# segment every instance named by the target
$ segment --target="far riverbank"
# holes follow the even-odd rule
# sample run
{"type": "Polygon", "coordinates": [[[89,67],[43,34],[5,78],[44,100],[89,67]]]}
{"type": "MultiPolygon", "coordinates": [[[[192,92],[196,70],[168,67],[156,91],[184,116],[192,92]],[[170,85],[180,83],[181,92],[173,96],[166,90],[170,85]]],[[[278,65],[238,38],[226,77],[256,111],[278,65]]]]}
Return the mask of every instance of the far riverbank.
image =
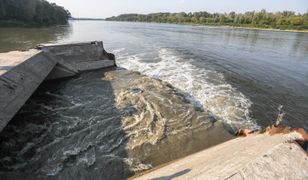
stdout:
{"type": "Polygon", "coordinates": [[[233,29],[238,29],[255,30],[271,31],[286,32],[298,32],[307,33],[308,31],[308,30],[304,30],[288,29],[281,29],[269,28],[253,27],[237,26],[220,25],[213,25],[207,24],[209,25],[197,24],[192,24],[190,25],[196,26],[200,26],[215,27],[219,27],[233,29]]]}
{"type": "Polygon", "coordinates": [[[185,23],[173,23],[155,22],[148,22],[130,21],[125,21],[109,20],[105,20],[103,21],[116,22],[126,22],[141,23],[145,23],[162,24],[168,24],[173,25],[171,24],[184,25],[188,25],[200,27],[218,27],[232,29],[237,29],[254,30],[270,31],[283,32],[293,32],[308,33],[308,30],[304,30],[288,29],[283,29],[267,28],[257,27],[239,26],[224,25],[214,24],[203,24],[185,23]]]}

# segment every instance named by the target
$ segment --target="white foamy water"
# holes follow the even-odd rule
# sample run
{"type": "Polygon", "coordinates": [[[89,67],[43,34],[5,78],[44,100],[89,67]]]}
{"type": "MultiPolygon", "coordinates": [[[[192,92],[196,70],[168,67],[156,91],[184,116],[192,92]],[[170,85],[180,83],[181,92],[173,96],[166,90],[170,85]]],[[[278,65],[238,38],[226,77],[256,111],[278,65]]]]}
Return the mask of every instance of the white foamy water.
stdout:
{"type": "Polygon", "coordinates": [[[186,59],[171,49],[163,48],[158,50],[158,58],[154,58],[156,62],[152,61],[148,62],[144,61],[144,54],[135,54],[133,55],[125,54],[124,49],[114,51],[117,56],[117,64],[120,66],[130,70],[137,71],[152,77],[160,79],[169,83],[184,92],[188,100],[196,106],[200,107],[209,112],[218,119],[222,120],[236,127],[255,128],[260,128],[250,116],[250,109],[252,102],[240,92],[226,82],[222,74],[213,70],[209,70],[197,67],[191,64],[192,59],[186,59]]]}

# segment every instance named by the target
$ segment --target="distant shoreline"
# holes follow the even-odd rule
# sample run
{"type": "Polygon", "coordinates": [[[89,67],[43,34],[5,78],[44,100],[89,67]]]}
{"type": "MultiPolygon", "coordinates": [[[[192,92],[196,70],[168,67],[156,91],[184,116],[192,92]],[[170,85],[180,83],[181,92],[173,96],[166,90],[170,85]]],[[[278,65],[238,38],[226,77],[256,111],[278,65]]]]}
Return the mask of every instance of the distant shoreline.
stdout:
{"type": "Polygon", "coordinates": [[[72,18],[68,20],[82,21],[105,21],[105,19],[99,18],[72,18]]]}
{"type": "Polygon", "coordinates": [[[244,13],[238,13],[234,12],[226,13],[211,13],[206,11],[194,12],[180,12],[176,13],[166,12],[162,12],[146,14],[138,14],[134,13],[126,14],[121,14],[117,16],[113,16],[105,19],[105,20],[110,21],[117,21],[140,22],[155,22],[160,23],[183,24],[189,24],[197,26],[214,26],[238,28],[249,29],[268,30],[272,30],[294,32],[308,32],[308,12],[303,14],[290,11],[273,12],[269,12],[264,9],[260,11],[248,11],[244,13]]]}
{"type": "Polygon", "coordinates": [[[240,26],[236,26],[220,25],[204,25],[192,24],[190,25],[197,26],[201,26],[199,27],[204,26],[215,27],[219,27],[233,29],[239,29],[256,30],[269,31],[286,32],[295,32],[308,33],[308,30],[303,30],[287,29],[280,29],[268,28],[248,27],[240,26]]]}
{"type": "MultiPolygon", "coordinates": [[[[188,25],[200,27],[218,27],[228,29],[237,29],[256,30],[268,31],[285,32],[293,32],[308,33],[308,30],[285,29],[283,29],[265,28],[259,27],[255,27],[235,26],[228,25],[208,24],[204,24],[184,23],[171,23],[155,22],[151,22],[131,21],[124,21],[110,20],[91,18],[71,18],[73,19],[69,19],[69,21],[97,21],[116,22],[125,22],[142,23],[146,23],[165,24],[171,24],[184,25],[188,25]]],[[[67,24],[51,25],[42,25],[35,23],[29,23],[22,21],[21,21],[20,21],[0,20],[0,26],[3,27],[19,27],[23,28],[36,27],[38,28],[43,27],[57,26],[61,25],[65,25],[67,24]]]]}
{"type": "Polygon", "coordinates": [[[284,32],[293,32],[308,33],[308,30],[304,30],[288,29],[283,29],[265,28],[254,27],[236,26],[227,25],[209,24],[202,24],[184,23],[173,23],[155,22],[150,22],[132,21],[125,21],[109,20],[105,20],[103,21],[110,22],[124,22],[141,23],[146,23],[163,24],[169,24],[184,25],[188,25],[200,27],[217,27],[229,29],[238,29],[255,30],[269,31],[284,32]]]}

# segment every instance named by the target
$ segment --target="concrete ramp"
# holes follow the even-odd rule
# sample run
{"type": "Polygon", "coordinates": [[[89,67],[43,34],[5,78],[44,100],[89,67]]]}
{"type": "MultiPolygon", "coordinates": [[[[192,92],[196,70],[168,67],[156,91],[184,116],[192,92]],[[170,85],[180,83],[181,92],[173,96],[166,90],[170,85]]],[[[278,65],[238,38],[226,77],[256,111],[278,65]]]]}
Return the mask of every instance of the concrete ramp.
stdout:
{"type": "Polygon", "coordinates": [[[263,134],[246,137],[237,138],[197,153],[176,161],[170,163],[164,166],[139,177],[135,177],[136,180],[147,179],[155,180],[184,179],[207,179],[211,180],[216,179],[295,179],[308,179],[308,159],[307,154],[293,139],[301,139],[301,135],[295,132],[285,135],[281,134],[273,135],[263,134]]]}
{"type": "Polygon", "coordinates": [[[48,80],[74,76],[83,71],[105,68],[115,66],[115,59],[113,54],[107,53],[104,49],[102,42],[91,42],[87,43],[68,44],[60,45],[44,45],[40,46],[36,49],[32,49],[24,52],[17,51],[5,53],[0,53],[0,132],[14,116],[44,80],[48,80]]]}

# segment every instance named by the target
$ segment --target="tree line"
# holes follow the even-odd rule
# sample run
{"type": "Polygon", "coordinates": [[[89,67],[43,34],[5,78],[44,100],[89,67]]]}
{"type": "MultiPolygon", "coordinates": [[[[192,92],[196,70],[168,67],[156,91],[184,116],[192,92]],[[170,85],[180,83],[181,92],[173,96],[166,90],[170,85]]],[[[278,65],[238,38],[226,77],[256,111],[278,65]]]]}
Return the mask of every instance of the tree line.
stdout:
{"type": "Polygon", "coordinates": [[[201,12],[187,13],[183,12],[177,13],[154,13],[145,15],[143,14],[124,14],[104,19],[110,21],[123,21],[146,22],[171,23],[185,24],[186,23],[206,25],[223,25],[232,26],[247,27],[266,28],[281,29],[285,29],[308,30],[308,10],[305,14],[296,13],[291,11],[275,12],[275,13],[264,10],[259,11],[253,11],[242,13],[237,13],[233,12],[227,13],[210,13],[205,11],[201,12]]]}
{"type": "Polygon", "coordinates": [[[70,12],[62,7],[57,5],[54,3],[50,3],[45,0],[0,0],[0,21],[5,23],[18,24],[46,25],[66,24],[71,16],[70,12]]]}

